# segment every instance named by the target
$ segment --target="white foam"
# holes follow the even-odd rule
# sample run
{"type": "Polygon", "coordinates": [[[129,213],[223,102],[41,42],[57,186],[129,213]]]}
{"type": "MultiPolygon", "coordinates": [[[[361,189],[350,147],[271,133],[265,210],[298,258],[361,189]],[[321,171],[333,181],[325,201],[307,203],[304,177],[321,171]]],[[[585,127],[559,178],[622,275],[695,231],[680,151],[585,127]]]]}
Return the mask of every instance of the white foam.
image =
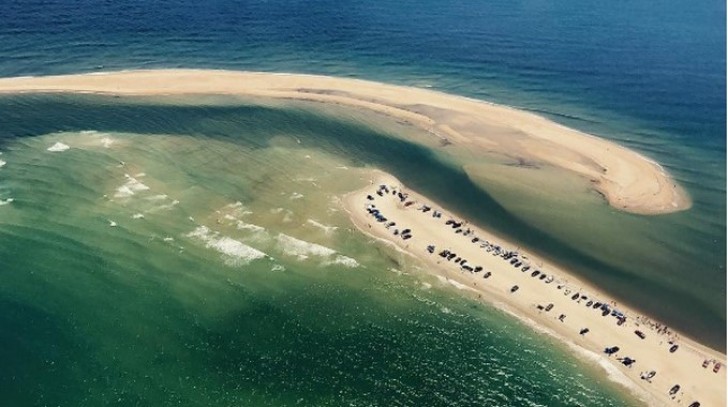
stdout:
{"type": "Polygon", "coordinates": [[[304,195],[297,192],[293,192],[290,196],[289,199],[291,200],[295,200],[300,199],[304,197],[304,195]]]}
{"type": "Polygon", "coordinates": [[[101,143],[104,148],[109,148],[114,142],[114,140],[109,137],[104,137],[101,139],[101,143]]]}
{"type": "Polygon", "coordinates": [[[199,226],[185,236],[197,239],[205,243],[206,247],[215,250],[224,255],[226,264],[235,266],[247,264],[254,260],[266,257],[265,253],[246,245],[241,242],[226,236],[222,236],[217,232],[211,230],[205,226],[199,226]]]}
{"type": "Polygon", "coordinates": [[[143,219],[144,217],[145,216],[141,213],[137,213],[131,216],[133,217],[131,218],[136,219],[143,219]]]}
{"type": "Polygon", "coordinates": [[[152,201],[163,200],[167,199],[169,197],[165,194],[157,194],[159,195],[148,196],[150,197],[145,197],[144,199],[152,201]]]}
{"type": "Polygon", "coordinates": [[[236,223],[236,228],[239,230],[246,230],[254,232],[265,232],[266,228],[253,224],[246,223],[242,221],[238,220],[236,223]]]}
{"type": "Polygon", "coordinates": [[[330,226],[322,224],[314,220],[308,218],[307,223],[313,226],[321,229],[327,234],[329,234],[337,229],[339,228],[335,226],[330,226]]]}
{"type": "Polygon", "coordinates": [[[173,208],[181,202],[177,200],[173,200],[171,203],[163,205],[153,208],[147,212],[156,212],[162,210],[168,210],[173,208]]]}
{"type": "Polygon", "coordinates": [[[285,255],[293,256],[300,260],[305,260],[311,257],[315,257],[326,258],[322,265],[326,266],[331,265],[338,265],[351,268],[359,267],[359,263],[355,259],[345,256],[339,254],[333,249],[317,244],[298,239],[281,233],[276,238],[279,247],[285,255]]]}
{"type": "Polygon", "coordinates": [[[170,242],[174,241],[174,238],[170,237],[164,237],[163,240],[165,242],[170,242]]]}
{"type": "Polygon", "coordinates": [[[110,228],[111,227],[116,227],[117,225],[117,223],[116,222],[112,220],[108,220],[110,228]]]}
{"type": "Polygon", "coordinates": [[[13,202],[15,200],[12,198],[8,198],[4,200],[0,199],[0,206],[8,205],[9,204],[13,202]]]}
{"type": "Polygon", "coordinates": [[[359,267],[359,263],[355,259],[345,256],[341,255],[337,255],[333,260],[323,263],[326,265],[341,265],[346,267],[353,268],[359,267]]]}
{"type": "Polygon", "coordinates": [[[446,278],[446,277],[438,275],[437,277],[441,282],[450,284],[451,285],[458,289],[463,290],[469,290],[477,292],[478,291],[466,285],[454,280],[446,278]]]}
{"type": "Polygon", "coordinates": [[[271,267],[271,271],[277,272],[278,271],[285,271],[285,267],[281,265],[277,264],[275,264],[271,267]]]}
{"type": "Polygon", "coordinates": [[[335,255],[336,251],[327,247],[313,243],[297,239],[281,233],[277,237],[277,241],[280,248],[286,255],[294,256],[300,259],[308,258],[309,255],[323,257],[335,255]]]}
{"type": "Polygon", "coordinates": [[[120,198],[130,197],[134,195],[138,192],[149,190],[150,188],[136,179],[137,178],[132,177],[127,174],[124,175],[127,179],[126,183],[124,184],[116,190],[115,197],[120,198]]]}
{"type": "Polygon", "coordinates": [[[253,212],[248,210],[240,201],[234,202],[236,203],[226,205],[223,209],[229,211],[230,215],[225,215],[228,216],[241,217],[252,214],[253,212]]]}
{"type": "Polygon", "coordinates": [[[0,167],[2,167],[6,165],[7,164],[6,161],[0,160],[0,167]]]}
{"type": "Polygon", "coordinates": [[[69,146],[65,144],[60,142],[56,142],[55,144],[48,148],[47,147],[47,151],[56,152],[60,152],[68,150],[70,148],[69,146]]]}

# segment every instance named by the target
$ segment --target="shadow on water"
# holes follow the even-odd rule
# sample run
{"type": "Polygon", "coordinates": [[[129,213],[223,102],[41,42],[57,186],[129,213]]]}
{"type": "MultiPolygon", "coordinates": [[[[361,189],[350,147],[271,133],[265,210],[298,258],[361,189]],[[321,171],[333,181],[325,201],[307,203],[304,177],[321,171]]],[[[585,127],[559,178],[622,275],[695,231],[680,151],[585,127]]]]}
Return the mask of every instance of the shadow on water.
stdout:
{"type": "Polygon", "coordinates": [[[254,148],[267,148],[273,136],[294,135],[300,139],[302,148],[316,148],[345,157],[355,165],[373,165],[393,174],[410,187],[435,200],[446,204],[448,208],[473,222],[522,243],[530,249],[571,269],[598,285],[606,287],[639,308],[720,349],[724,348],[725,333],[714,326],[724,326],[724,316],[716,314],[698,298],[690,298],[691,306],[703,315],[695,321],[681,309],[683,302],[670,300],[686,294],[662,282],[642,277],[638,270],[627,271],[594,258],[581,250],[517,218],[471,181],[464,171],[440,160],[427,148],[375,131],[362,125],[312,113],[308,110],[240,104],[232,105],[192,105],[154,104],[150,100],[93,95],[18,95],[0,97],[0,114],[5,120],[0,132],[0,145],[18,137],[28,137],[56,132],[89,130],[153,134],[174,134],[224,139],[254,148]]]}

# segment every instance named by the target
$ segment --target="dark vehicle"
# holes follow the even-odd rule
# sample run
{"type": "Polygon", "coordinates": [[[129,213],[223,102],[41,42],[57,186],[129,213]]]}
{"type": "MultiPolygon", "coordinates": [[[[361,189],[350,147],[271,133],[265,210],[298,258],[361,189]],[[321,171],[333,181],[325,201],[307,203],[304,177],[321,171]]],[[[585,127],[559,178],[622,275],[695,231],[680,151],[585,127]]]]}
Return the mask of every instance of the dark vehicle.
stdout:
{"type": "Polygon", "coordinates": [[[510,290],[511,294],[512,293],[516,292],[519,288],[517,285],[514,285],[510,290]]]}
{"type": "Polygon", "coordinates": [[[700,407],[700,403],[696,401],[696,402],[691,403],[688,407],[700,407]]]}
{"type": "Polygon", "coordinates": [[[535,277],[539,275],[540,273],[540,271],[536,270],[537,271],[533,271],[531,274],[531,277],[535,277]]]}
{"type": "Polygon", "coordinates": [[[431,245],[427,246],[427,251],[432,254],[433,252],[434,254],[435,247],[434,245],[431,245]]]}
{"type": "Polygon", "coordinates": [[[674,345],[670,347],[669,351],[670,353],[674,353],[677,350],[679,346],[676,344],[674,344],[674,345]]]}
{"type": "Polygon", "coordinates": [[[591,307],[593,305],[593,301],[591,300],[589,300],[586,304],[587,307],[591,307]]]}
{"type": "Polygon", "coordinates": [[[638,330],[635,330],[634,332],[636,335],[642,339],[646,339],[644,338],[646,337],[644,333],[638,330]]]}
{"type": "Polygon", "coordinates": [[[605,347],[604,353],[611,355],[619,351],[621,349],[617,346],[612,346],[614,347],[606,348],[605,347]]]}
{"type": "Polygon", "coordinates": [[[676,384],[670,389],[669,394],[670,395],[672,396],[676,394],[680,389],[680,385],[676,384]]]}
{"type": "Polygon", "coordinates": [[[547,312],[551,310],[552,308],[553,310],[554,305],[551,303],[549,304],[545,307],[545,311],[547,311],[547,312]]]}
{"type": "Polygon", "coordinates": [[[579,335],[584,335],[590,331],[588,328],[585,328],[581,329],[579,333],[581,334],[579,335]]]}
{"type": "Polygon", "coordinates": [[[488,272],[484,273],[483,279],[484,278],[489,278],[491,276],[491,272],[488,272]]]}
{"type": "Polygon", "coordinates": [[[543,280],[547,277],[546,274],[542,274],[539,276],[539,280],[543,280]]]}
{"type": "Polygon", "coordinates": [[[523,272],[525,272],[529,270],[530,268],[530,266],[524,266],[522,269],[523,272]]]}
{"type": "Polygon", "coordinates": [[[576,300],[579,299],[580,295],[577,293],[578,294],[574,294],[571,298],[572,300],[576,300]]]}
{"type": "Polygon", "coordinates": [[[637,361],[628,357],[626,357],[622,359],[621,363],[626,366],[629,367],[634,363],[637,361]]]}

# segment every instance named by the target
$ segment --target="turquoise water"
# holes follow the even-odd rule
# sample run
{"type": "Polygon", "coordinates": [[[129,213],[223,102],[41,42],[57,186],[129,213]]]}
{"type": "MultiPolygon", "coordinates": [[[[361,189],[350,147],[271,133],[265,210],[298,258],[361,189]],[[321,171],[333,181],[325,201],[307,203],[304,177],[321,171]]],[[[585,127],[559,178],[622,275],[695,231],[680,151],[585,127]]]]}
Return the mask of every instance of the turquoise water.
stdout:
{"type": "Polygon", "coordinates": [[[34,97],[31,105],[49,100],[75,106],[75,114],[56,106],[69,121],[95,121],[105,129],[66,130],[13,139],[3,145],[3,194],[12,194],[0,222],[0,293],[3,303],[0,355],[4,361],[0,382],[4,402],[13,405],[433,405],[635,405],[594,368],[566,356],[560,345],[540,336],[500,312],[461,297],[400,254],[375,245],[352,228],[335,197],[367,182],[364,160],[320,146],[344,128],[358,127],[294,110],[280,111],[254,107],[219,107],[236,121],[222,120],[215,107],[189,108],[120,102],[106,97],[34,97]],[[180,131],[185,119],[219,133],[206,135],[188,127],[184,134],[141,131],[162,124],[180,131]],[[163,109],[164,116],[131,114],[146,109],[163,109]],[[136,127],[136,132],[108,130],[110,125],[136,127]],[[104,112],[88,108],[88,103],[112,109],[104,112]]]}
{"type": "Polygon", "coordinates": [[[277,110],[234,99],[202,98],[192,100],[124,99],[84,96],[2,96],[0,104],[0,200],[0,215],[1,345],[0,396],[12,405],[208,405],[212,404],[281,405],[622,405],[631,403],[591,368],[564,356],[564,350],[491,309],[471,303],[416,271],[415,265],[357,235],[331,200],[361,182],[357,168],[378,166],[478,223],[514,238],[602,286],[620,298],[716,348],[725,349],[725,4],[721,2],[544,3],[540,2],[290,2],[250,1],[182,2],[174,5],[126,0],[117,3],[29,1],[4,5],[0,21],[0,76],[13,76],[144,68],[195,67],[330,74],[425,87],[517,106],[627,145],[661,162],[694,197],[692,210],[649,218],[619,213],[579,190],[570,201],[534,188],[544,181],[536,174],[524,174],[521,187],[491,179],[470,179],[452,160],[394,137],[411,131],[347,111],[300,105],[277,110]],[[302,256],[286,252],[280,233],[336,251],[302,256]],[[128,197],[114,197],[129,180],[125,173],[150,188],[128,197]],[[271,256],[246,262],[243,248],[225,237],[271,256]],[[59,140],[72,148],[59,153],[46,150],[59,140]],[[347,268],[337,256],[355,259],[359,267],[347,268]]]}

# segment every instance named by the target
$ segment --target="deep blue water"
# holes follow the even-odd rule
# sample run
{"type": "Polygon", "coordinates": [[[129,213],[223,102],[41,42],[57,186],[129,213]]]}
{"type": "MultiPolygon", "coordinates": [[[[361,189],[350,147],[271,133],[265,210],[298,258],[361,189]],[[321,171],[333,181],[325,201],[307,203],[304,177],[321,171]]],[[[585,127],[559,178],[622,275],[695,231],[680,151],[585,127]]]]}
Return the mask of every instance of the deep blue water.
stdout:
{"type": "Polygon", "coordinates": [[[0,21],[0,76],[53,74],[140,68],[196,67],[331,74],[423,86],[512,105],[539,112],[568,125],[619,141],[658,160],[686,186],[696,202],[684,222],[704,234],[693,239],[705,249],[705,262],[691,268],[714,270],[708,279],[721,279],[720,288],[725,298],[725,116],[725,2],[719,1],[544,2],[540,1],[387,1],[365,2],[327,1],[184,1],[175,3],[127,0],[123,1],[38,1],[4,2],[0,21]]]}
{"type": "Polygon", "coordinates": [[[326,73],[409,82],[424,81],[451,91],[582,118],[577,109],[597,112],[597,122],[613,114],[640,121],[653,130],[663,131],[690,143],[725,146],[725,2],[712,0],[692,2],[670,1],[566,2],[522,1],[387,1],[365,2],[331,1],[183,1],[171,6],[165,1],[38,1],[4,2],[0,28],[0,76],[90,71],[102,65],[106,69],[150,67],[202,67],[326,73]]]}
{"type": "MultiPolygon", "coordinates": [[[[0,76],[37,75],[147,68],[209,68],[312,73],[354,77],[417,86],[430,86],[439,90],[494,101],[541,113],[559,122],[615,140],[653,157],[671,171],[693,196],[694,208],[684,213],[643,220],[644,241],[664,246],[676,256],[663,259],[643,259],[651,269],[649,273],[617,263],[598,268],[589,276],[627,296],[641,293],[643,284],[663,293],[641,299],[643,308],[673,322],[716,347],[725,347],[726,191],[726,4],[722,1],[560,1],[384,1],[362,2],[336,1],[184,1],[174,2],[130,0],[104,1],[0,1],[0,76]],[[702,314],[694,318],[687,312],[677,313],[691,306],[702,314]],[[667,238],[656,242],[649,240],[660,232],[667,238]],[[664,285],[655,284],[662,272],[664,285]]],[[[604,257],[577,246],[571,250],[588,258],[579,264],[605,264],[604,257]]],[[[13,135],[26,135],[16,121],[13,135]]],[[[8,119],[0,109],[0,127],[8,119]]],[[[553,241],[566,245],[557,234],[553,241]]]]}

